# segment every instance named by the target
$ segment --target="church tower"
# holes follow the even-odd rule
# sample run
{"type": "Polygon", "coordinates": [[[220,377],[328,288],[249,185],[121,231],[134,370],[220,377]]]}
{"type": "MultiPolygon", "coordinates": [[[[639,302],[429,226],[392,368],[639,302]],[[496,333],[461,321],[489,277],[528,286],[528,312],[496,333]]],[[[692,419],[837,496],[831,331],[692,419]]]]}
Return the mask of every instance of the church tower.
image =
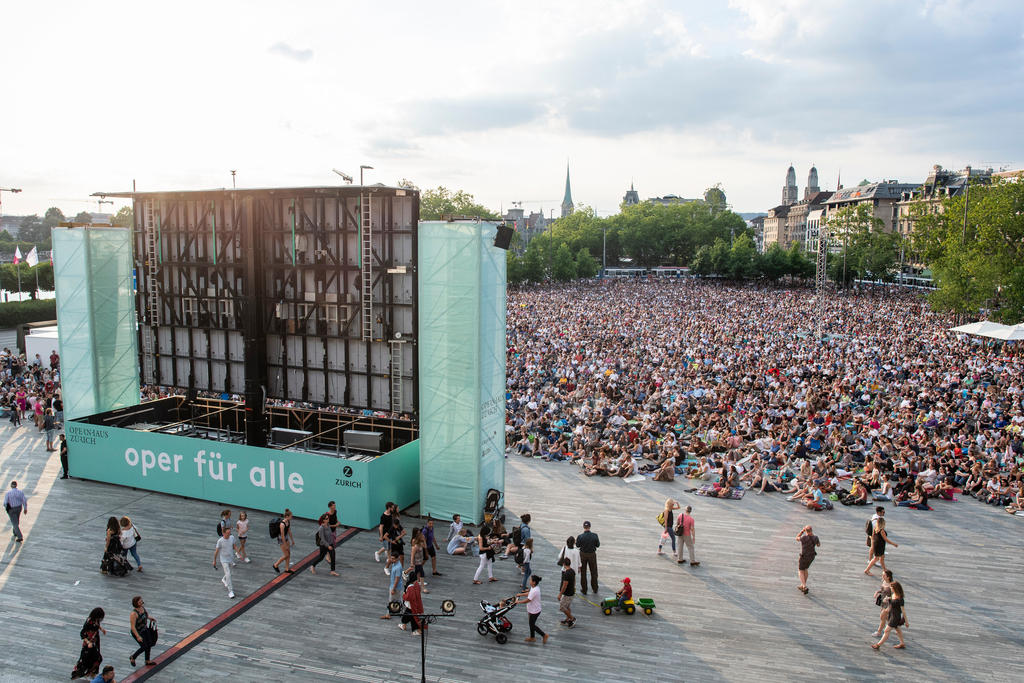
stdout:
{"type": "Polygon", "coordinates": [[[795,170],[791,164],[787,171],[786,184],[783,190],[782,199],[782,205],[791,205],[796,203],[798,198],[798,187],[797,189],[795,170]]]}
{"type": "Polygon", "coordinates": [[[807,185],[804,191],[804,200],[808,200],[812,196],[820,191],[820,187],[818,185],[818,173],[816,168],[813,163],[808,175],[807,185]]]}
{"type": "Polygon", "coordinates": [[[632,181],[631,186],[629,190],[625,194],[623,200],[623,205],[628,206],[635,205],[639,204],[639,197],[638,193],[634,188],[632,181]]]}
{"type": "Polygon", "coordinates": [[[569,167],[567,162],[567,168],[564,197],[561,206],[561,217],[566,217],[572,214],[574,210],[571,194],[569,171],[569,167]]]}

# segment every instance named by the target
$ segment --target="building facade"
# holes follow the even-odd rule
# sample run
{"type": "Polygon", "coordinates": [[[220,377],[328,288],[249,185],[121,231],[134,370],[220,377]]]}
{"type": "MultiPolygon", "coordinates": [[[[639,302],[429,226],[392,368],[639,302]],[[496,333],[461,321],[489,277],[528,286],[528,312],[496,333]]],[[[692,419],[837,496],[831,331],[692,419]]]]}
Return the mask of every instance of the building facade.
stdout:
{"type": "Polygon", "coordinates": [[[904,191],[896,205],[896,230],[905,237],[910,235],[914,229],[914,219],[919,212],[936,213],[942,210],[942,200],[963,194],[969,179],[971,184],[987,184],[992,181],[993,169],[973,169],[969,166],[962,170],[956,171],[945,169],[936,163],[923,184],[915,188],[904,191]]]}
{"type": "Polygon", "coordinates": [[[834,193],[823,203],[825,211],[823,219],[829,221],[842,209],[853,206],[866,205],[870,208],[871,216],[880,220],[885,231],[890,232],[896,230],[898,213],[897,205],[902,199],[904,193],[909,192],[919,187],[919,183],[901,183],[896,180],[886,180],[848,188],[841,188],[834,193]]]}

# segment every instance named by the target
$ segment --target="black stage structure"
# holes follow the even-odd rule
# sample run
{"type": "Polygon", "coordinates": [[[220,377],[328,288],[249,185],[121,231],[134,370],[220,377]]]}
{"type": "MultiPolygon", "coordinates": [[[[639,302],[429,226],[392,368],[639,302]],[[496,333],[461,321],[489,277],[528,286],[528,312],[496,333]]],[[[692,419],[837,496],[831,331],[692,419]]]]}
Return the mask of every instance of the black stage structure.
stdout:
{"type": "Polygon", "coordinates": [[[278,408],[287,408],[287,422],[309,432],[322,448],[341,443],[343,430],[337,421],[317,416],[324,411],[387,420],[402,442],[415,438],[418,407],[416,332],[418,322],[416,257],[419,192],[413,189],[376,185],[117,193],[95,193],[99,196],[132,198],[134,210],[133,234],[139,330],[139,364],[142,384],[186,393],[188,410],[207,416],[213,406],[199,397],[241,395],[244,403],[242,427],[247,445],[265,446],[272,423],[282,424],[278,408]]]}

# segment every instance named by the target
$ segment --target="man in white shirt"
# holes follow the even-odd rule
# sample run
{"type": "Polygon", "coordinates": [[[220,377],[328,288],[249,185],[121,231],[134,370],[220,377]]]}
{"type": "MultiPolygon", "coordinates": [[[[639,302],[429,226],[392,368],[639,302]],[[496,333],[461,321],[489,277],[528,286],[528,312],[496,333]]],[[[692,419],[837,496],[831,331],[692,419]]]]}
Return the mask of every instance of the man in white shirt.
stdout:
{"type": "Polygon", "coordinates": [[[231,533],[231,526],[227,525],[222,528],[222,536],[217,540],[213,562],[215,570],[219,559],[224,574],[222,582],[228,591],[228,597],[233,599],[235,595],[233,591],[232,576],[231,568],[234,560],[234,553],[240,549],[237,540],[231,533]]]}

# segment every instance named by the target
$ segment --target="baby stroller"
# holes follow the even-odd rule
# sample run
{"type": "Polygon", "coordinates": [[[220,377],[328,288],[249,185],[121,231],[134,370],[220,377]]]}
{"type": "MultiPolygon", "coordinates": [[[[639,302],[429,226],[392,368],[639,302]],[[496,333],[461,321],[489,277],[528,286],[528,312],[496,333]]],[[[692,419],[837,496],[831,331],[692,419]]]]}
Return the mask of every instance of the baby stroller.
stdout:
{"type": "Polygon", "coordinates": [[[512,623],[505,615],[516,606],[516,598],[515,596],[502,600],[496,605],[480,600],[480,606],[485,615],[478,621],[477,630],[480,635],[485,636],[493,634],[498,644],[505,644],[508,639],[507,633],[512,630],[512,623]]]}
{"type": "Polygon", "coordinates": [[[502,492],[492,488],[488,490],[485,499],[483,510],[483,518],[485,524],[490,524],[493,518],[498,517],[503,523],[505,520],[505,516],[500,505],[502,496],[502,492]]]}

